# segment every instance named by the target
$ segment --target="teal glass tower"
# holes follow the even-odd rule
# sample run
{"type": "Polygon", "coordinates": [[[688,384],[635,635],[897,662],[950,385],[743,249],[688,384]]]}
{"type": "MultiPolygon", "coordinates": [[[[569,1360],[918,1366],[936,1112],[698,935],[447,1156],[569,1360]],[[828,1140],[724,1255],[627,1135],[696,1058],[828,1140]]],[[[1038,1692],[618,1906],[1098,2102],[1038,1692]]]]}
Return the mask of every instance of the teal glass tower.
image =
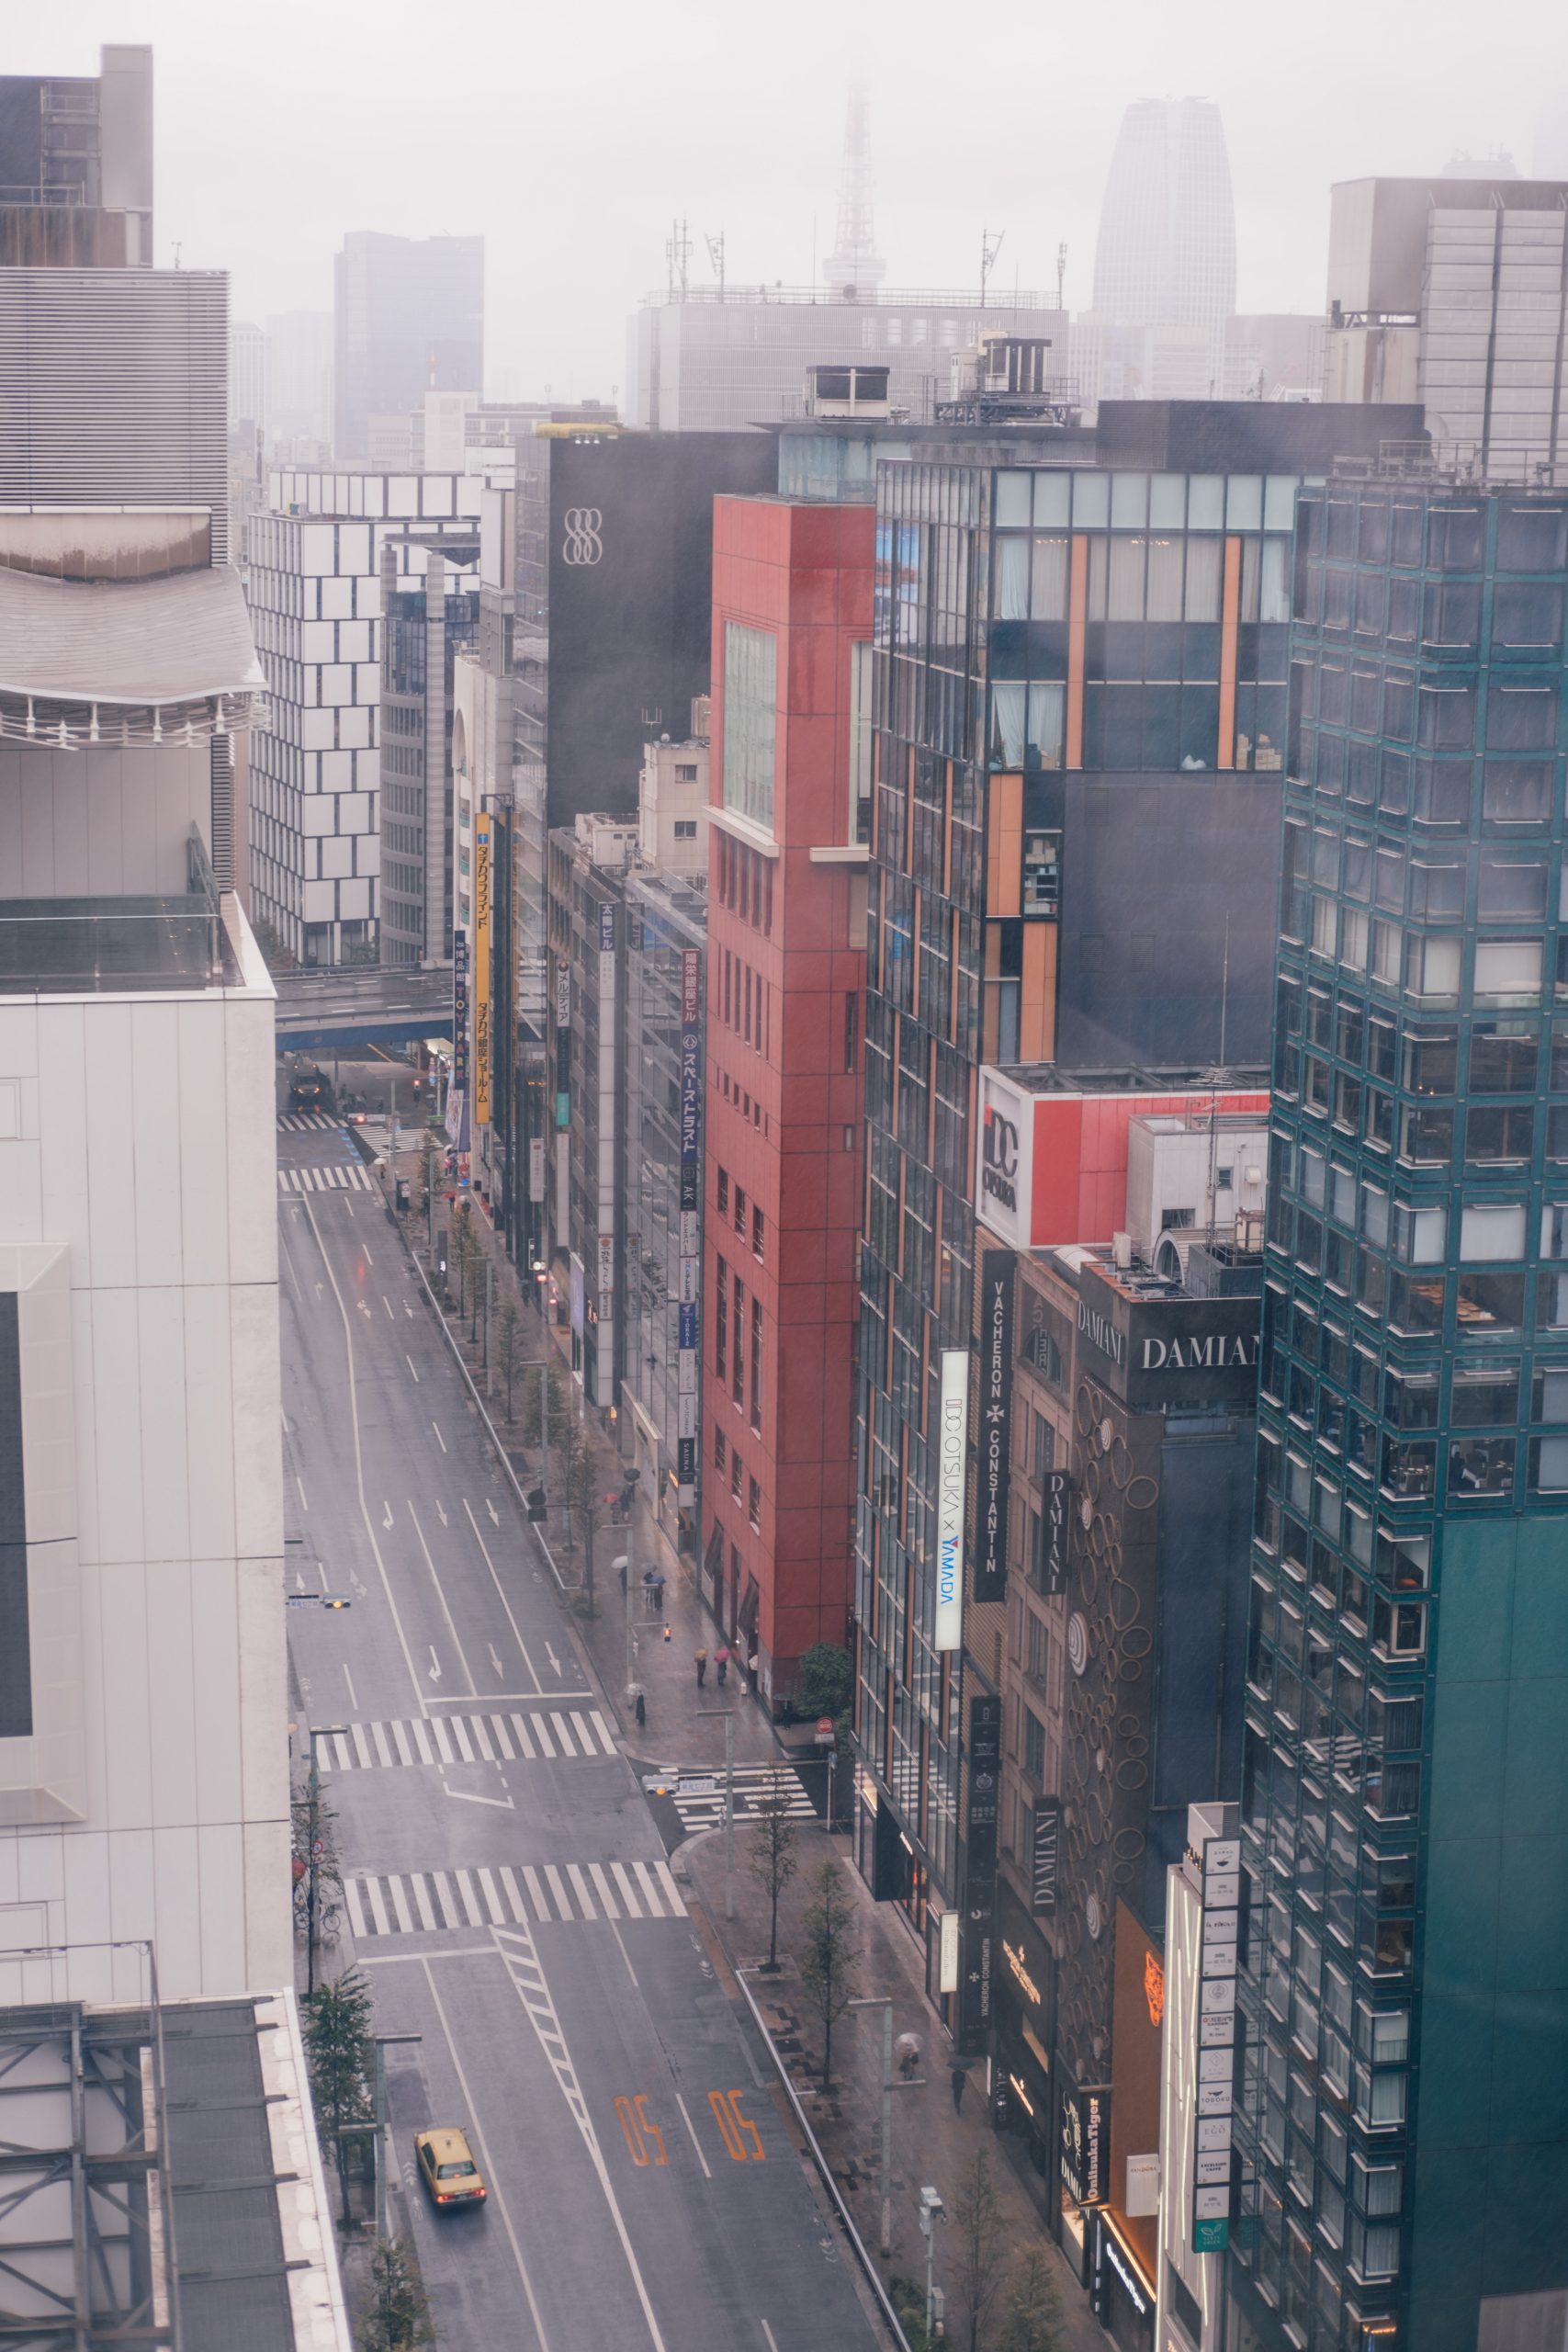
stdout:
{"type": "Polygon", "coordinates": [[[1270,1181],[1242,1818],[1245,1883],[1228,2345],[1317,2352],[1450,2352],[1562,2342],[1568,2324],[1568,872],[1563,868],[1564,594],[1568,581],[1568,497],[1554,492],[1376,477],[1303,491],[1296,537],[1270,1181]]]}

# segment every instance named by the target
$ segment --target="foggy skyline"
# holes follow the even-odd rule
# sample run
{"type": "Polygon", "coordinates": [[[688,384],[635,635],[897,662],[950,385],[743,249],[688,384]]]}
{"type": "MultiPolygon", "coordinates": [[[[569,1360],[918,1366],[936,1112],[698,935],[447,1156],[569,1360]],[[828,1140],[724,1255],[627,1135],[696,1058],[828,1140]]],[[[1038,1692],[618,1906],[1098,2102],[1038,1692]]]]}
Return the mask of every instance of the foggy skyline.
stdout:
{"type": "Polygon", "coordinates": [[[1055,290],[1057,243],[1067,243],[1066,303],[1089,308],[1100,196],[1124,107],[1140,96],[1204,95],[1223,114],[1235,197],[1240,311],[1322,310],[1331,181],[1374,173],[1436,173],[1456,151],[1509,150],[1527,173],[1541,130],[1568,145],[1568,56],[1543,51],[1541,12],[1513,4],[1489,13],[1486,43],[1473,41],[1474,12],[1437,0],[1413,40],[1408,17],[1332,0],[1311,13],[1310,37],[1280,31],[1233,0],[1176,16],[1138,0],[1106,17],[1050,21],[1018,6],[990,13],[979,41],[965,19],[929,10],[894,19],[809,1],[747,28],[706,0],[659,20],[619,6],[529,21],[492,5],[456,17],[394,0],[285,0],[255,27],[188,0],[65,0],[10,29],[5,71],[93,74],[100,41],[150,41],[155,52],[157,260],[231,271],[235,319],[332,306],[332,259],[348,229],[486,236],[488,390],[626,397],[626,317],[664,277],[671,218],[689,223],[692,284],[713,284],[705,238],[723,232],[728,281],[810,283],[832,241],[847,82],[857,75],[870,90],[875,228],[889,285],[966,288],[976,282],[982,229],[1005,232],[992,290],[1055,290]]]}

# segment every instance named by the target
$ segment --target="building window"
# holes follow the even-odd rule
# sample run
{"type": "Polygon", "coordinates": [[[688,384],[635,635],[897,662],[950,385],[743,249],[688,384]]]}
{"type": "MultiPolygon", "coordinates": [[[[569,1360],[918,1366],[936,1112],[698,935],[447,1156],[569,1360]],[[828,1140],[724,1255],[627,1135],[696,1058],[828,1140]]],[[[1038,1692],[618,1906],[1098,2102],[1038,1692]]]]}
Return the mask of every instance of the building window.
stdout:
{"type": "Polygon", "coordinates": [[[730,1476],[730,1489],[732,1497],[738,1501],[740,1498],[744,1475],[741,1458],[738,1451],[731,1453],[730,1476]]]}
{"type": "MultiPolygon", "coordinates": [[[[678,782],[695,783],[698,779],[698,769],[695,763],[677,763],[675,767],[675,777],[678,782]]],[[[694,821],[692,831],[695,830],[694,821]]],[[[678,823],[677,831],[681,830],[678,823]]]]}
{"type": "Polygon", "coordinates": [[[721,1474],[725,1467],[727,1453],[726,1442],[721,1426],[716,1422],[714,1426],[714,1449],[713,1453],[714,1465],[721,1474]]]}
{"type": "Polygon", "coordinates": [[[1026,1773],[1037,1782],[1043,1783],[1044,1777],[1044,1724],[1033,1712],[1026,1707],[1024,1711],[1024,1746],[1023,1763],[1026,1773]]]}
{"type": "Polygon", "coordinates": [[[723,786],[725,806],[768,831],[772,829],[773,811],[777,643],[774,635],[730,621],[726,624],[723,786]]]}
{"type": "Polygon", "coordinates": [[[751,1245],[753,1253],[761,1261],[764,1257],[765,1219],[763,1211],[753,1204],[751,1221],[751,1245]]]}
{"type": "Polygon", "coordinates": [[[729,1202],[729,1182],[728,1171],[721,1167],[716,1170],[716,1206],[720,1216],[728,1216],[729,1202]]]}
{"type": "Polygon", "coordinates": [[[850,844],[868,844],[870,840],[873,780],[873,644],[868,642],[852,644],[850,650],[851,666],[849,712],[850,738],[850,796],[847,839],[850,844]]]}
{"type": "Polygon", "coordinates": [[[744,1405],[745,1291],[739,1276],[734,1276],[734,1340],[732,1397],[734,1404],[739,1408],[744,1405]]]}
{"type": "Polygon", "coordinates": [[[678,841],[695,841],[697,834],[697,821],[694,820],[675,820],[673,825],[673,838],[678,841]]]}
{"type": "Polygon", "coordinates": [[[755,1477],[749,1479],[748,1500],[748,1522],[753,1531],[761,1531],[761,1490],[759,1483],[755,1477]]]}
{"type": "Polygon", "coordinates": [[[750,1387],[751,1391],[750,1419],[752,1428],[760,1431],[761,1424],[762,1354],[762,1310],[761,1301],[753,1297],[751,1304],[750,1340],[750,1387]]]}
{"type": "Polygon", "coordinates": [[[744,1239],[746,1228],[747,1195],[745,1190],[738,1185],[735,1190],[734,1205],[734,1230],[744,1239]]]}
{"type": "Polygon", "coordinates": [[[728,1315],[728,1272],[723,1258],[719,1257],[716,1263],[716,1300],[715,1364],[716,1379],[722,1384],[727,1376],[728,1315]]]}
{"type": "Polygon", "coordinates": [[[1030,1679],[1042,1689],[1046,1688],[1049,1665],[1049,1631],[1044,1620],[1031,1613],[1027,1617],[1027,1647],[1026,1672],[1030,1679]]]}

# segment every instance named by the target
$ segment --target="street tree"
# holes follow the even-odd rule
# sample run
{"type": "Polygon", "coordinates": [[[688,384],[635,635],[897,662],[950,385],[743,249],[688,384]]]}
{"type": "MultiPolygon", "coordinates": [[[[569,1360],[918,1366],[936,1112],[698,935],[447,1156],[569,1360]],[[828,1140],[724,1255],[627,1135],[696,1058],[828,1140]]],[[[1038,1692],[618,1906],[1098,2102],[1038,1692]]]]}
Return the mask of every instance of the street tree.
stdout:
{"type": "Polygon", "coordinates": [[[515,1302],[508,1296],[502,1307],[497,1323],[497,1363],[505,1384],[507,1422],[510,1426],[513,1420],[513,1385],[516,1374],[523,1363],[520,1313],[515,1302]]]}
{"type": "Polygon", "coordinates": [[[789,1811],[795,1777],[785,1766],[774,1765],[757,1797],[747,1866],[750,1877],[768,1899],[770,1909],[770,1942],[768,1958],[763,1966],[767,1973],[777,1973],[778,1909],[781,1896],[799,1869],[798,1826],[789,1811]]]}
{"type": "Polygon", "coordinates": [[[408,2245],[401,2239],[378,2240],[370,2255],[367,2305],[357,2334],[360,2352],[428,2352],[438,2341],[416,2259],[408,2245]]]}
{"type": "Polygon", "coordinates": [[[371,2120],[371,1996],[360,1972],[352,1969],[333,1982],[321,1986],[304,2001],[304,2035],[319,2134],[333,2154],[339,2177],[342,2227],[351,2227],[345,2136],[351,2127],[371,2120]]]}
{"type": "Polygon", "coordinates": [[[291,1788],[291,1860],[294,1885],[304,1888],[308,1985],[313,1989],[323,1912],[333,1888],[341,1894],[342,1875],[334,1806],[322,1791],[313,1760],[304,1779],[291,1788]]]}
{"type": "Polygon", "coordinates": [[[958,2297],[964,2313],[969,2352],[977,2352],[1002,2283],[998,2262],[1003,2236],[1003,2219],[988,2150],[982,2144],[965,2171],[953,2205],[954,2274],[958,2297]]]}
{"type": "Polygon", "coordinates": [[[802,1714],[836,1718],[848,1708],[852,1690],[853,1667],[850,1652],[840,1645],[819,1641],[807,1648],[800,1660],[798,1710],[802,1714]]]}
{"type": "Polygon", "coordinates": [[[1035,2244],[1026,2248],[1007,2276],[1001,2322],[995,2352],[1059,2352],[1061,2308],[1047,2251],[1043,2245],[1035,2244]]]}
{"type": "Polygon", "coordinates": [[[834,1860],[824,1862],[813,1876],[814,1896],[805,1917],[805,1942],[801,1962],[802,1992],[823,2028],[823,2090],[830,2088],[832,2029],[853,1996],[859,1953],[853,1936],[854,1900],[846,1886],[840,1864],[834,1860]]]}

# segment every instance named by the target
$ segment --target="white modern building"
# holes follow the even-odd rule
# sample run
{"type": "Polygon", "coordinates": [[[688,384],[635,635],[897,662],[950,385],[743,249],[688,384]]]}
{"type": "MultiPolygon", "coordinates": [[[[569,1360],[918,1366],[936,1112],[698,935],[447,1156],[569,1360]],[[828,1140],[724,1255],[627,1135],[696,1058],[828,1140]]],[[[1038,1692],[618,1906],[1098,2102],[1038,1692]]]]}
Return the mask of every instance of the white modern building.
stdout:
{"type": "Polygon", "coordinates": [[[236,575],[212,564],[205,516],[144,508],[132,513],[11,512],[0,518],[0,2004],[33,1998],[137,1999],[147,1941],[166,1997],[191,1997],[287,1984],[292,1977],[273,1117],[274,990],[234,895],[213,882],[211,745],[248,725],[264,685],[236,575]],[[5,1956],[44,1946],[71,1948],[48,1962],[5,1956]]]}
{"type": "Polygon", "coordinates": [[[400,575],[422,580],[426,544],[475,538],[483,486],[478,476],[283,469],[271,476],[267,512],[251,524],[249,588],[255,637],[269,687],[266,718],[251,745],[250,850],[253,913],[283,947],[306,966],[376,960],[378,944],[381,548],[397,544],[400,575]]]}

